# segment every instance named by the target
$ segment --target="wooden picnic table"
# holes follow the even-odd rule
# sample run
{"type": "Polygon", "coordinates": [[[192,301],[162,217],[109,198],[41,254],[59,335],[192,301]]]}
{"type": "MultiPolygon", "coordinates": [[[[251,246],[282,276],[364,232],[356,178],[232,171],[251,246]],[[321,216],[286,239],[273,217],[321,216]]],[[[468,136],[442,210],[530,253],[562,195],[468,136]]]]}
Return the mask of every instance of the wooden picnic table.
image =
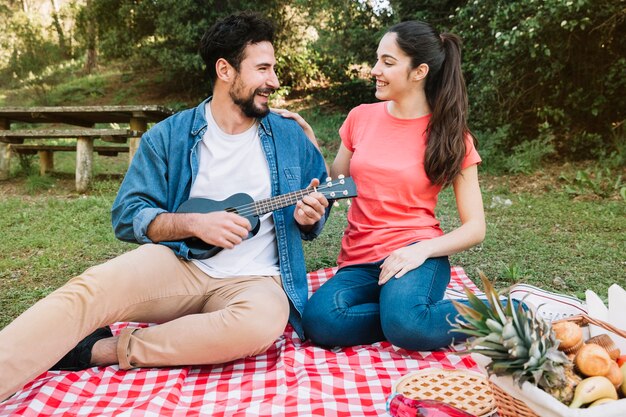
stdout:
{"type": "Polygon", "coordinates": [[[39,151],[42,173],[52,167],[52,151],[68,151],[68,146],[32,145],[23,145],[24,139],[76,138],[76,189],[80,192],[86,191],[92,178],[92,171],[94,147],[93,142],[97,138],[122,144],[129,139],[128,152],[131,161],[138,146],[141,134],[147,130],[148,123],[160,121],[175,113],[172,109],[157,105],[109,105],[105,106],[70,106],[38,107],[0,107],[0,179],[8,178],[10,170],[11,145],[20,153],[39,151]],[[55,127],[47,130],[29,128],[25,129],[11,129],[11,125],[17,122],[35,124],[61,124],[81,127],[78,129],[72,129],[55,127]],[[103,123],[122,123],[130,125],[128,129],[94,129],[94,125],[103,123]]]}

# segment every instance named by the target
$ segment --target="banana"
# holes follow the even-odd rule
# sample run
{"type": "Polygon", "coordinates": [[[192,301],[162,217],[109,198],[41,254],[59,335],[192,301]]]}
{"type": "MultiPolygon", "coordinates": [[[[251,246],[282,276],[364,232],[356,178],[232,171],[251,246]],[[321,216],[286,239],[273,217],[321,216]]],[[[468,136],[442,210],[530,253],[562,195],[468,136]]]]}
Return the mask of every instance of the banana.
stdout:
{"type": "Polygon", "coordinates": [[[600,398],[600,399],[593,401],[595,402],[590,403],[588,407],[592,407],[606,403],[615,401],[614,399],[610,398],[600,398]]]}
{"type": "Polygon", "coordinates": [[[581,381],[576,388],[572,402],[569,406],[571,408],[580,408],[581,406],[602,398],[606,398],[617,399],[617,392],[610,380],[603,376],[592,376],[594,377],[589,377],[581,381]]]}

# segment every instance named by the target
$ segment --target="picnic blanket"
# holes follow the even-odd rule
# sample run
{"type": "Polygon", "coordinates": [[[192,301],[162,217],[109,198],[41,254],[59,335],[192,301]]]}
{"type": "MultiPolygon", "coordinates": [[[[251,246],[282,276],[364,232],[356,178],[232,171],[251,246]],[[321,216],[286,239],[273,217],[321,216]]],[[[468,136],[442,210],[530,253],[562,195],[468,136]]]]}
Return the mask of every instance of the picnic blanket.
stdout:
{"type": "MultiPolygon", "coordinates": [[[[393,382],[406,373],[432,367],[447,369],[479,369],[470,357],[461,355],[453,348],[431,352],[416,352],[400,349],[387,342],[328,350],[301,341],[291,327],[287,326],[285,332],[266,353],[220,365],[168,368],[150,368],[122,371],[117,366],[97,367],[78,372],[50,371],[41,375],[8,400],[0,404],[0,417],[9,416],[145,416],[215,416],[220,417],[269,416],[322,416],[329,417],[386,416],[385,403],[391,392],[393,382]]],[[[460,267],[454,267],[447,295],[453,297],[460,294],[464,283],[474,291],[479,291],[460,267]]],[[[313,292],[337,271],[334,267],[309,273],[309,291],[313,292]]],[[[148,326],[143,323],[117,323],[112,326],[114,335],[127,326],[148,326]]]]}

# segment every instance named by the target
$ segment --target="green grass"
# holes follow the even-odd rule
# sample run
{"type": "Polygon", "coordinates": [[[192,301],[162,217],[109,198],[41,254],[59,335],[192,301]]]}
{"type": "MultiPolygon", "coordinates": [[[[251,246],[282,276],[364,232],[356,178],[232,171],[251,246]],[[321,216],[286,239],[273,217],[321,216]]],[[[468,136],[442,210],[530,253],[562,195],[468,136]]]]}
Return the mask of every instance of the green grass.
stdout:
{"type": "Polygon", "coordinates": [[[144,101],[141,97],[150,88],[146,88],[147,79],[131,82],[124,76],[126,70],[123,65],[108,63],[106,68],[99,68],[91,74],[83,74],[81,65],[77,62],[71,65],[63,64],[50,67],[45,73],[14,83],[11,89],[3,91],[0,97],[0,105],[7,106],[55,106],[78,105],[91,105],[99,103],[114,104],[131,104],[144,101]]]}
{"type": "Polygon", "coordinates": [[[0,242],[0,313],[0,322],[2,326],[38,299],[61,285],[68,279],[90,266],[111,258],[125,251],[132,246],[117,241],[111,231],[109,211],[114,193],[108,190],[105,194],[98,194],[87,196],[58,195],[54,196],[39,195],[34,197],[18,196],[3,197],[0,202],[0,228],[4,237],[0,242]]]}
{"type": "MultiPolygon", "coordinates": [[[[535,195],[523,194],[511,196],[512,205],[507,207],[499,205],[489,209],[493,194],[487,191],[484,195],[488,228],[485,240],[480,246],[452,257],[455,264],[462,265],[471,276],[476,277],[476,271],[480,269],[502,286],[524,281],[541,287],[572,294],[584,299],[584,292],[588,287],[606,296],[606,289],[613,283],[626,284],[626,204],[622,201],[574,201],[560,191],[535,195]]],[[[449,194],[444,194],[444,200],[454,200],[449,194]]],[[[445,220],[449,212],[442,215],[445,220]]]]}
{"type": "MultiPolygon", "coordinates": [[[[605,298],[607,289],[612,283],[626,284],[626,202],[617,193],[603,198],[588,193],[584,199],[573,198],[565,189],[561,177],[572,178],[582,167],[565,165],[552,167],[546,175],[524,175],[512,177],[481,176],[488,227],[486,239],[481,245],[451,257],[452,263],[463,267],[471,278],[477,281],[477,271],[482,270],[500,289],[520,280],[548,289],[583,297],[585,289],[590,288],[605,298]],[[510,199],[511,205],[501,204],[510,199]]],[[[115,240],[110,223],[110,208],[128,161],[126,153],[115,157],[95,157],[95,169],[97,176],[88,195],[78,195],[74,190],[75,153],[56,153],[55,158],[55,172],[45,179],[37,178],[36,157],[29,172],[21,172],[16,159],[12,180],[0,182],[0,277],[0,327],[4,326],[33,303],[88,267],[108,260],[135,246],[115,240]]],[[[326,228],[317,240],[304,243],[308,271],[335,265],[346,220],[347,203],[341,200],[339,207],[334,207],[326,228]]],[[[328,161],[333,157],[338,145],[337,129],[343,119],[342,114],[325,114],[313,106],[299,110],[314,127],[328,161]]],[[[452,190],[445,190],[441,196],[437,211],[443,229],[448,231],[458,226],[459,222],[452,190]]]]}
{"type": "MultiPolygon", "coordinates": [[[[550,192],[532,196],[524,193],[511,196],[512,206],[497,205],[490,209],[492,198],[496,196],[493,192],[483,191],[487,221],[487,234],[484,243],[464,252],[451,256],[451,263],[462,266],[474,282],[479,282],[478,271],[482,271],[501,288],[522,281],[548,289],[577,296],[584,299],[584,290],[592,289],[605,297],[607,288],[614,283],[626,285],[626,204],[622,201],[573,201],[560,191],[550,192]]],[[[341,234],[346,223],[345,204],[338,209],[334,209],[329,223],[320,237],[307,245],[307,264],[311,270],[334,264],[339,248],[341,234]]],[[[459,225],[453,193],[448,189],[442,193],[437,211],[443,229],[448,232],[459,225]]]]}
{"type": "Polygon", "coordinates": [[[314,128],[315,133],[321,148],[323,154],[327,161],[331,162],[338,150],[340,141],[339,140],[338,129],[345,118],[347,114],[333,112],[331,113],[322,111],[317,107],[308,107],[299,112],[314,128]]]}
{"type": "MultiPolygon", "coordinates": [[[[101,156],[94,152],[93,165],[93,173],[94,177],[99,177],[117,175],[123,175],[128,167],[129,161],[129,153],[120,153],[116,156],[101,156]]],[[[39,170],[39,161],[37,155],[20,155],[20,158],[14,157],[11,160],[11,175],[15,177],[27,176],[37,177],[39,170]]],[[[51,176],[52,179],[56,177],[74,177],[76,164],[76,152],[54,152],[54,170],[51,176]]],[[[52,140],[27,140],[25,144],[75,145],[76,139],[54,139],[52,140]]],[[[120,146],[99,139],[94,142],[94,146],[120,146]]],[[[45,182],[48,180],[38,180],[33,177],[32,182],[45,182]]]]}
{"type": "MultiPolygon", "coordinates": [[[[585,289],[590,288],[604,296],[611,283],[624,283],[626,264],[626,204],[622,201],[573,201],[560,191],[532,195],[521,193],[508,196],[513,203],[509,206],[498,205],[489,209],[494,193],[488,190],[484,194],[488,224],[487,238],[482,245],[452,257],[452,263],[463,267],[476,282],[478,269],[482,270],[501,288],[518,281],[524,281],[545,288],[583,297],[585,289]]],[[[19,313],[75,275],[92,265],[101,263],[135,246],[115,240],[111,229],[109,211],[120,179],[98,180],[88,195],[77,195],[71,191],[72,179],[59,178],[57,189],[32,195],[20,190],[0,199],[0,229],[4,238],[0,242],[0,327],[5,325],[19,313]]],[[[334,207],[329,222],[319,238],[304,244],[308,271],[334,265],[339,248],[341,235],[346,225],[347,202],[342,201],[338,207],[334,207]]],[[[453,194],[448,190],[442,194],[438,211],[444,230],[450,230],[458,225],[453,194]]],[[[10,184],[21,183],[16,179],[10,184]]]]}

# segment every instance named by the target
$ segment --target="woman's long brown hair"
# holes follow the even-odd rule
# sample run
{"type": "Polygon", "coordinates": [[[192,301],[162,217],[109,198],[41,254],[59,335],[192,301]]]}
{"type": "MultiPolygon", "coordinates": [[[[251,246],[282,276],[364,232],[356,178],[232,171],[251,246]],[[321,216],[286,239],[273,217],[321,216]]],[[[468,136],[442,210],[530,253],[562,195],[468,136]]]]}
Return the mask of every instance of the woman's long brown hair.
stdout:
{"type": "Polygon", "coordinates": [[[468,103],[465,83],[461,68],[461,41],[459,37],[450,33],[439,34],[429,24],[418,21],[407,21],[392,26],[388,32],[396,33],[398,46],[412,59],[412,68],[417,68],[422,62],[429,66],[425,87],[426,97],[432,113],[427,130],[428,137],[424,163],[426,173],[432,184],[446,186],[451,184],[460,172],[466,152],[465,136],[471,134],[467,125],[467,111],[468,103]]]}

